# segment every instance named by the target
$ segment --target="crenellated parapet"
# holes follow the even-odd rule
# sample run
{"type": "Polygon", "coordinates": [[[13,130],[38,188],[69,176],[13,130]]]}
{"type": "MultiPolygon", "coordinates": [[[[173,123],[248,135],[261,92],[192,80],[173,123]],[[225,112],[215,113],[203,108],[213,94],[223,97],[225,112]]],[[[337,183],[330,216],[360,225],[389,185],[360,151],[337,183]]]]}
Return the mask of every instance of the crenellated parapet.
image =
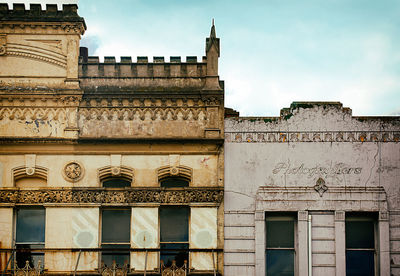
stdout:
{"type": "Polygon", "coordinates": [[[198,62],[196,56],[187,56],[185,63],[181,57],[171,56],[168,61],[163,57],[153,57],[153,62],[149,62],[148,57],[144,56],[137,57],[137,62],[132,62],[132,57],[121,57],[119,62],[117,62],[115,57],[108,56],[104,58],[104,62],[100,62],[98,57],[92,57],[88,57],[86,63],[81,56],[80,58],[79,71],[79,76],[84,79],[87,78],[204,78],[207,74],[207,68],[206,57],[203,57],[202,61],[198,62]]]}
{"type": "Polygon", "coordinates": [[[41,4],[30,4],[29,9],[26,9],[24,4],[13,4],[13,8],[9,9],[8,5],[3,2],[0,6],[0,30],[2,29],[9,28],[14,30],[14,32],[27,32],[27,30],[37,28],[45,29],[51,27],[54,29],[59,29],[63,31],[72,32],[83,34],[86,29],[86,25],[84,19],[78,15],[77,11],[78,7],[74,4],[64,4],[61,11],[58,9],[56,4],[47,4],[46,9],[42,9],[41,4]]]}

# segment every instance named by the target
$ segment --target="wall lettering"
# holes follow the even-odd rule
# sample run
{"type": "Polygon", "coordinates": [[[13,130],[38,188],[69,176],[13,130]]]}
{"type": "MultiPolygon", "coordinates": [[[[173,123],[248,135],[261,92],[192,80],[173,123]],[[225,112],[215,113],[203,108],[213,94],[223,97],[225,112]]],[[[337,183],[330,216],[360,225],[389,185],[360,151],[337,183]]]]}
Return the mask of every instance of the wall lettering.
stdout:
{"type": "Polygon", "coordinates": [[[310,178],[316,175],[322,175],[329,176],[342,175],[361,174],[363,168],[359,167],[352,167],[343,163],[337,163],[330,166],[323,166],[317,165],[313,167],[308,167],[302,163],[299,165],[294,166],[288,162],[288,163],[281,162],[276,164],[274,169],[272,171],[273,174],[285,174],[300,175],[304,175],[310,178]]]}

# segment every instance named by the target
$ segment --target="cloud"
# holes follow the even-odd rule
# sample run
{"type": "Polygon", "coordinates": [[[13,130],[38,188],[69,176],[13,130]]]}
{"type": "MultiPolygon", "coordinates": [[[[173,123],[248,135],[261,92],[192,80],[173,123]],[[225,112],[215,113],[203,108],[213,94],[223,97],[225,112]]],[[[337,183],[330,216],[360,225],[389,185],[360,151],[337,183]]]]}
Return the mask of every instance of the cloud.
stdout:
{"type": "Polygon", "coordinates": [[[82,39],[81,38],[80,46],[82,47],[86,47],[88,48],[89,56],[92,56],[97,55],[97,51],[100,47],[101,45],[101,41],[99,36],[97,35],[93,35],[87,34],[89,35],[84,35],[82,39]]]}

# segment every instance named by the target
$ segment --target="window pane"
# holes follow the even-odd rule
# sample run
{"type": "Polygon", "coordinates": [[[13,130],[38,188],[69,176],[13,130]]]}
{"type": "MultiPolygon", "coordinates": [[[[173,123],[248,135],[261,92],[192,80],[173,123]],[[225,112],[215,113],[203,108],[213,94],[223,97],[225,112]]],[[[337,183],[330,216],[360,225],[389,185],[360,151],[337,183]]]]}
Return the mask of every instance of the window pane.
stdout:
{"type": "Polygon", "coordinates": [[[356,220],[354,221],[346,221],[346,248],[375,248],[374,243],[374,221],[360,221],[356,220]]]}
{"type": "Polygon", "coordinates": [[[279,247],[290,248],[294,248],[294,220],[278,221],[272,220],[272,221],[268,220],[266,221],[267,243],[267,247],[270,248],[279,247]]]}
{"type": "Polygon", "coordinates": [[[160,255],[161,253],[160,259],[164,261],[164,266],[168,267],[172,265],[172,261],[174,260],[176,261],[176,265],[179,267],[183,266],[184,262],[184,260],[188,260],[188,247],[189,249],[188,243],[183,243],[165,244],[161,243],[163,244],[160,244],[161,251],[160,255]]]}
{"type": "Polygon", "coordinates": [[[160,208],[160,236],[161,242],[188,242],[188,229],[189,211],[189,207],[177,206],[166,206],[160,208]]]}
{"type": "Polygon", "coordinates": [[[346,275],[349,276],[373,276],[374,274],[374,252],[372,251],[347,250],[346,253],[346,275]]]}
{"type": "Polygon", "coordinates": [[[188,187],[189,185],[188,181],[180,178],[168,178],[166,179],[161,181],[161,187],[171,188],[176,187],[188,187]]]}
{"type": "Polygon", "coordinates": [[[111,179],[103,181],[103,187],[110,188],[119,188],[130,187],[131,185],[132,184],[128,181],[123,179],[119,179],[118,178],[114,179],[111,179]]]}
{"type": "Polygon", "coordinates": [[[106,245],[102,245],[102,249],[106,248],[113,249],[109,251],[103,251],[102,254],[102,262],[108,267],[112,267],[112,264],[114,260],[118,266],[118,267],[122,267],[125,263],[129,265],[129,258],[130,254],[129,251],[130,245],[128,244],[124,245],[112,244],[108,244],[106,245]],[[128,249],[126,250],[121,250],[123,249],[128,249]]]}
{"type": "Polygon", "coordinates": [[[113,210],[102,210],[102,242],[130,242],[130,229],[131,211],[128,209],[117,209],[113,210]]]}
{"type": "Polygon", "coordinates": [[[27,208],[25,209],[17,209],[16,242],[21,242],[25,243],[34,242],[43,242],[44,244],[45,238],[45,208],[27,208]]]}
{"type": "Polygon", "coordinates": [[[294,275],[294,250],[266,250],[266,265],[267,275],[270,276],[285,276],[294,275]]]}

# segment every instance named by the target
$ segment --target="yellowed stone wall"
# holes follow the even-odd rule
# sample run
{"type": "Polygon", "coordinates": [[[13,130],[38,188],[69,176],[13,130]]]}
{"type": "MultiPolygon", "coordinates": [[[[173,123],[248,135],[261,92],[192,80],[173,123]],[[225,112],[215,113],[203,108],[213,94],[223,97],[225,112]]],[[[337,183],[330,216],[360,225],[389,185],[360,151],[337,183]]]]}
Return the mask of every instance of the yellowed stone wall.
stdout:
{"type": "MultiPolygon", "coordinates": [[[[92,271],[99,267],[101,239],[101,209],[109,207],[131,207],[131,249],[130,267],[141,272],[144,268],[145,248],[154,249],[147,254],[147,270],[160,268],[159,252],[153,250],[159,248],[159,207],[163,205],[190,206],[190,248],[216,250],[214,262],[210,252],[191,252],[189,266],[198,270],[212,271],[214,264],[223,272],[223,141],[224,92],[218,74],[219,40],[215,35],[214,26],[206,44],[206,57],[201,61],[191,57],[185,62],[176,59],[168,64],[158,57],[153,64],[142,58],[137,63],[127,62],[116,63],[113,58],[106,58],[104,63],[99,63],[98,58],[91,58],[78,64],[79,40],[86,27],[83,19],[78,16],[75,5],[67,5],[62,12],[51,5],[37,16],[17,5],[13,11],[0,4],[0,50],[0,226],[0,249],[12,249],[14,209],[24,206],[44,206],[46,211],[45,240],[45,268],[50,272],[66,273],[75,269],[79,249],[83,249],[77,269],[79,272],[92,271]],[[179,175],[189,181],[189,188],[173,190],[160,188],[160,178],[179,175]],[[131,187],[124,189],[103,189],[100,184],[106,177],[122,177],[131,180],[131,187]],[[212,241],[205,245],[197,237],[207,229],[212,241]],[[140,244],[144,232],[154,238],[150,244],[140,244]],[[87,237],[81,241],[80,235],[87,237]]],[[[0,253],[2,267],[8,257],[9,253],[0,253]]],[[[31,5],[31,10],[41,9],[31,5]]]]}

